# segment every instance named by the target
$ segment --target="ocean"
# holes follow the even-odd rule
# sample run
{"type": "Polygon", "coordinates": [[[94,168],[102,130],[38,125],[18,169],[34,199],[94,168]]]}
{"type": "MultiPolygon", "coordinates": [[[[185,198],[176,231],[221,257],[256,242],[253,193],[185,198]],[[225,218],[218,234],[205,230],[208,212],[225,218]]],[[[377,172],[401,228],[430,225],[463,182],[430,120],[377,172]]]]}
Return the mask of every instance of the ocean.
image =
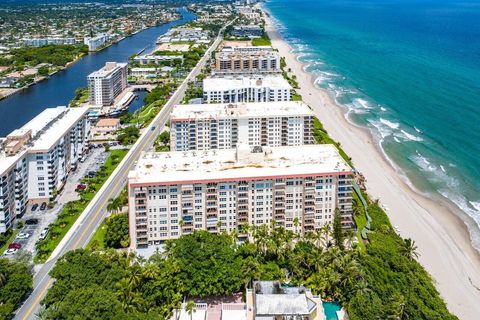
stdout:
{"type": "Polygon", "coordinates": [[[480,249],[480,20],[480,1],[425,0],[383,1],[348,0],[267,0],[265,6],[272,15],[279,31],[306,65],[306,70],[314,74],[316,86],[328,90],[338,103],[347,107],[347,119],[353,123],[369,128],[385,155],[414,189],[425,195],[435,198],[441,197],[456,206],[457,212],[468,224],[474,246],[480,249]]]}

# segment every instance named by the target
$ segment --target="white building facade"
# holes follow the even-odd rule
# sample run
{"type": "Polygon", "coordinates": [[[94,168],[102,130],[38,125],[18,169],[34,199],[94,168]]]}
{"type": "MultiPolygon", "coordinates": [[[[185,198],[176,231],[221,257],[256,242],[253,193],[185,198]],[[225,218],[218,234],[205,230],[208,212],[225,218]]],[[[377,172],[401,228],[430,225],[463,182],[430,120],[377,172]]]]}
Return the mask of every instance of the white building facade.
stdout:
{"type": "Polygon", "coordinates": [[[57,107],[46,109],[22,127],[11,132],[0,146],[0,233],[9,229],[13,224],[16,217],[20,217],[25,213],[28,203],[42,202],[52,200],[56,193],[64,184],[71,169],[84,154],[88,146],[89,123],[87,118],[88,108],[84,107],[75,108],[57,107]]]}
{"type": "Polygon", "coordinates": [[[56,107],[58,108],[47,109],[42,113],[26,125],[26,127],[37,127],[39,134],[28,151],[27,159],[28,171],[28,190],[29,200],[33,202],[41,202],[54,198],[55,194],[64,184],[71,169],[79,160],[83,155],[87,147],[87,142],[89,131],[89,125],[87,117],[88,108],[76,108],[56,107]]]}
{"type": "Polygon", "coordinates": [[[197,230],[206,230],[213,233],[237,231],[240,237],[247,237],[242,225],[258,226],[274,222],[278,225],[295,232],[306,232],[318,229],[327,223],[333,223],[335,211],[337,207],[345,223],[351,222],[352,216],[351,189],[352,170],[340,156],[334,145],[312,145],[308,146],[268,148],[243,146],[236,149],[200,152],[145,153],[140,159],[128,178],[129,202],[129,229],[132,249],[162,244],[165,240],[174,239],[197,230]]]}
{"type": "Polygon", "coordinates": [[[115,99],[127,86],[127,63],[106,62],[105,67],[90,74],[87,78],[89,94],[89,101],[93,104],[103,106],[112,105],[115,99]]]}
{"type": "Polygon", "coordinates": [[[280,75],[270,75],[263,77],[259,77],[215,78],[207,78],[203,80],[203,101],[206,103],[226,103],[249,102],[266,102],[289,101],[292,99],[292,86],[280,75]]]}
{"type": "Polygon", "coordinates": [[[174,107],[171,114],[170,123],[171,151],[223,149],[235,148],[239,143],[254,146],[297,146],[314,143],[313,132],[313,114],[309,107],[302,102],[287,101],[283,102],[249,103],[225,104],[183,105],[174,107]]]}

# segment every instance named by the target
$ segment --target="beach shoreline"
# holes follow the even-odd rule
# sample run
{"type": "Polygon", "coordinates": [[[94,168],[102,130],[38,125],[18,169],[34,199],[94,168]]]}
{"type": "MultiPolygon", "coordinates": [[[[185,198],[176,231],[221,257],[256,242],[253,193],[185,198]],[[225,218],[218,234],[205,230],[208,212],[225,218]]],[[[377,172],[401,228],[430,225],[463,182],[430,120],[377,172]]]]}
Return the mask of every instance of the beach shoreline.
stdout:
{"type": "Polygon", "coordinates": [[[393,225],[399,225],[401,237],[415,239],[420,254],[419,261],[434,279],[437,289],[445,300],[450,311],[462,319],[476,319],[480,313],[480,254],[473,246],[467,225],[460,217],[457,208],[439,199],[433,199],[421,194],[398,172],[399,168],[388,159],[369,130],[354,124],[346,118],[346,108],[337,104],[327,91],[316,86],[314,82],[314,75],[305,71],[305,66],[292,51],[291,47],[277,31],[270,17],[267,17],[265,28],[272,41],[272,45],[286,61],[287,65],[295,75],[300,87],[297,91],[312,109],[332,138],[341,143],[342,147],[353,160],[355,166],[366,178],[367,191],[373,199],[379,199],[381,203],[388,208],[387,213],[393,225]]]}

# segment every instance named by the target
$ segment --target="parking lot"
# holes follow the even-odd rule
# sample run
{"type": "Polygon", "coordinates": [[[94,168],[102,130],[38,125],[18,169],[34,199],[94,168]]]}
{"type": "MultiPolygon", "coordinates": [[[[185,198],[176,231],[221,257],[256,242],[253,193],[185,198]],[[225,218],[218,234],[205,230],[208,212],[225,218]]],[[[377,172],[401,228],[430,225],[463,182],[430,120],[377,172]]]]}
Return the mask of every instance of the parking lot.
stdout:
{"type": "MultiPolygon", "coordinates": [[[[44,211],[41,204],[37,205],[29,206],[26,213],[21,219],[25,222],[37,222],[34,224],[25,224],[12,243],[21,245],[21,250],[27,250],[34,253],[36,241],[38,243],[42,231],[55,221],[58,214],[62,209],[65,204],[71,201],[79,199],[79,195],[75,190],[83,178],[87,175],[89,171],[98,171],[105,161],[108,156],[103,146],[95,148],[92,148],[88,155],[83,163],[79,162],[76,170],[71,172],[63,188],[57,197],[55,207],[49,208],[45,205],[44,211]],[[21,238],[21,234],[28,234],[28,237],[21,238]]],[[[13,254],[8,256],[13,257],[13,254]]]]}

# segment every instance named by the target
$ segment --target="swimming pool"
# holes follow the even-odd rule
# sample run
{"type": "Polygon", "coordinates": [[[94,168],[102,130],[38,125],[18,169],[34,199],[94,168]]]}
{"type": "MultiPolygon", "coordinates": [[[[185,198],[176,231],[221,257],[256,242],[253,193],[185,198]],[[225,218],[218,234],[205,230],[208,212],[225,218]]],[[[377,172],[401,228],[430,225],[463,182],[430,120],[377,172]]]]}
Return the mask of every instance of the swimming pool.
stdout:
{"type": "Polygon", "coordinates": [[[341,310],[341,305],[335,302],[323,302],[323,306],[324,312],[326,316],[326,320],[338,320],[338,318],[336,314],[336,312],[341,310]]]}

